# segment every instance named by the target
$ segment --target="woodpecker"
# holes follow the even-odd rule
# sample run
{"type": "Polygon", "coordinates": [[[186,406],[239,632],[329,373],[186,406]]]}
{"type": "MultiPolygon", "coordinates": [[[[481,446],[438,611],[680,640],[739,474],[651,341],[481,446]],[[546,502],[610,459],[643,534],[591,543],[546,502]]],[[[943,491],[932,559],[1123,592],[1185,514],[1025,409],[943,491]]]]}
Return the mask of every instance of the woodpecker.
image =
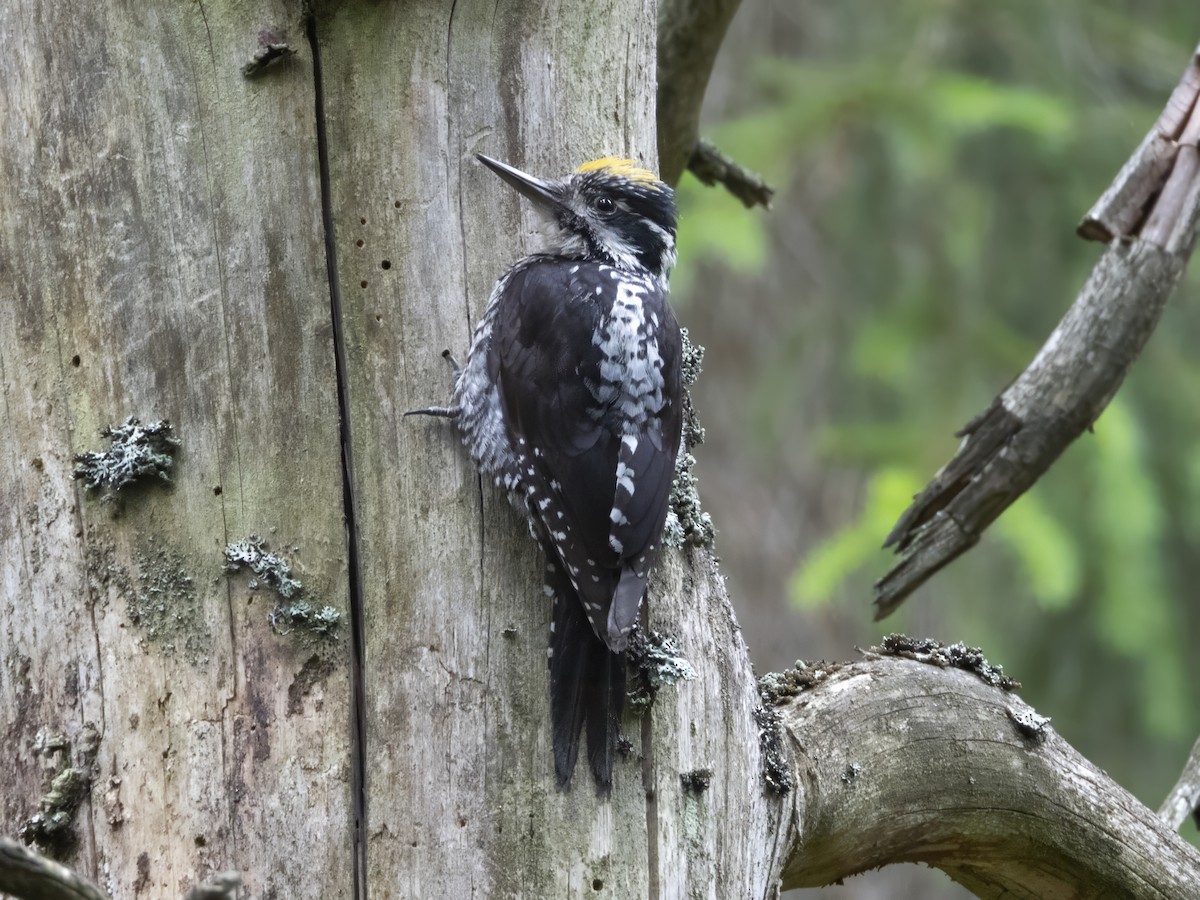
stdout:
{"type": "Polygon", "coordinates": [[[414,411],[453,418],[481,474],[506,491],[545,553],[544,593],[554,602],[548,651],[555,770],[560,787],[569,786],[584,730],[591,771],[600,794],[609,792],[627,675],[624,656],[660,548],[682,427],[680,328],[668,303],[669,275],[675,260],[676,213],[673,190],[630,159],[605,158],[586,163],[564,178],[547,181],[480,154],[477,159],[532,203],[545,221],[545,248],[516,262],[497,282],[475,332],[466,364],[456,374],[452,406],[414,411]]]}

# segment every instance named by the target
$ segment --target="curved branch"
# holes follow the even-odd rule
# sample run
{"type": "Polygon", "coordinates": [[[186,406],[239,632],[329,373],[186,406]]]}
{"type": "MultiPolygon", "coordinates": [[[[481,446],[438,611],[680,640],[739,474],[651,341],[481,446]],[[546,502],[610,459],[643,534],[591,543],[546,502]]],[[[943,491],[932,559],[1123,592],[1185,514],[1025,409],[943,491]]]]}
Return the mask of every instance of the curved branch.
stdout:
{"type": "Polygon", "coordinates": [[[1158,810],[1160,816],[1174,829],[1179,829],[1190,814],[1196,816],[1200,825],[1200,739],[1197,739],[1177,781],[1158,810]]]}
{"type": "Polygon", "coordinates": [[[796,679],[807,686],[778,709],[791,744],[796,788],[791,797],[797,830],[784,871],[783,888],[823,885],[889,863],[914,860],[939,868],[981,897],[1030,898],[1140,897],[1148,900],[1200,896],[1200,853],[1158,817],[1081,756],[1022,701],[970,672],[869,653],[866,661],[827,668],[822,676],[796,679]]]}
{"type": "Polygon", "coordinates": [[[658,65],[657,120],[660,176],[669,184],[675,185],[690,161],[698,142],[699,114],[713,65],[728,26],[742,0],[663,0],[659,8],[657,57],[658,65]]]}
{"type": "Polygon", "coordinates": [[[1195,55],[1156,125],[1079,228],[1082,236],[1111,242],[1076,300],[1027,369],[982,413],[959,433],[964,439],[955,457],[942,468],[899,519],[884,546],[895,546],[903,559],[875,585],[876,619],[886,616],[929,577],[977,543],[982,532],[1050,467],[1064,449],[1095,421],[1111,399],[1154,328],[1193,251],[1200,214],[1200,157],[1196,154],[1200,127],[1200,56],[1195,55]]]}
{"type": "Polygon", "coordinates": [[[0,837],[0,892],[19,898],[37,898],[41,900],[108,900],[108,896],[96,886],[62,864],[47,858],[7,838],[0,837]]]}

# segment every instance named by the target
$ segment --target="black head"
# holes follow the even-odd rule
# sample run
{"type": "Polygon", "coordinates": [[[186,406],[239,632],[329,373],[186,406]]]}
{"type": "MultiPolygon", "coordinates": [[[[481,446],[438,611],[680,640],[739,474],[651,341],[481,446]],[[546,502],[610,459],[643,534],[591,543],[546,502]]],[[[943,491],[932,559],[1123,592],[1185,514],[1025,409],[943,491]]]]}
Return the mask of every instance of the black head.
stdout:
{"type": "Polygon", "coordinates": [[[605,158],[586,163],[565,178],[553,181],[542,180],[480,154],[477,158],[532,202],[546,215],[551,225],[548,252],[569,257],[597,259],[624,270],[641,270],[665,282],[675,261],[676,208],[672,189],[630,160],[605,158]]]}

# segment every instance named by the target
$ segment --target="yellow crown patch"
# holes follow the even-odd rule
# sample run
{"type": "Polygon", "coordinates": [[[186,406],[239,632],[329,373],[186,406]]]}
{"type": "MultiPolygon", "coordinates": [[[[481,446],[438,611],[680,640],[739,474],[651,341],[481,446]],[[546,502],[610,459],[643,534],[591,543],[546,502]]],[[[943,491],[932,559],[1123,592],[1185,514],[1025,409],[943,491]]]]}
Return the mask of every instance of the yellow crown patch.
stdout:
{"type": "Polygon", "coordinates": [[[659,182],[658,177],[652,172],[639,166],[635,160],[612,157],[606,157],[583,163],[577,169],[576,174],[605,171],[610,174],[623,177],[651,188],[657,189],[659,182]]]}

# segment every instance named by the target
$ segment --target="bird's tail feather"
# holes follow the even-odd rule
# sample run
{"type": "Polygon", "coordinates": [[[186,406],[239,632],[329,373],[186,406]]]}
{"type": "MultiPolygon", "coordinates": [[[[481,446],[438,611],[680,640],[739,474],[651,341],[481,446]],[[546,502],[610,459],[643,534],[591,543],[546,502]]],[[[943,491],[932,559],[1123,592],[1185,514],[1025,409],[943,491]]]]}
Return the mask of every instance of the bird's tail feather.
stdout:
{"type": "Polygon", "coordinates": [[[613,765],[625,691],[625,662],[623,654],[614,654],[594,634],[572,585],[558,565],[547,565],[546,583],[551,589],[554,600],[549,664],[550,674],[552,727],[556,773],[560,787],[570,783],[578,756],[581,734],[586,724],[588,759],[598,790],[606,794],[611,788],[613,765]]]}

